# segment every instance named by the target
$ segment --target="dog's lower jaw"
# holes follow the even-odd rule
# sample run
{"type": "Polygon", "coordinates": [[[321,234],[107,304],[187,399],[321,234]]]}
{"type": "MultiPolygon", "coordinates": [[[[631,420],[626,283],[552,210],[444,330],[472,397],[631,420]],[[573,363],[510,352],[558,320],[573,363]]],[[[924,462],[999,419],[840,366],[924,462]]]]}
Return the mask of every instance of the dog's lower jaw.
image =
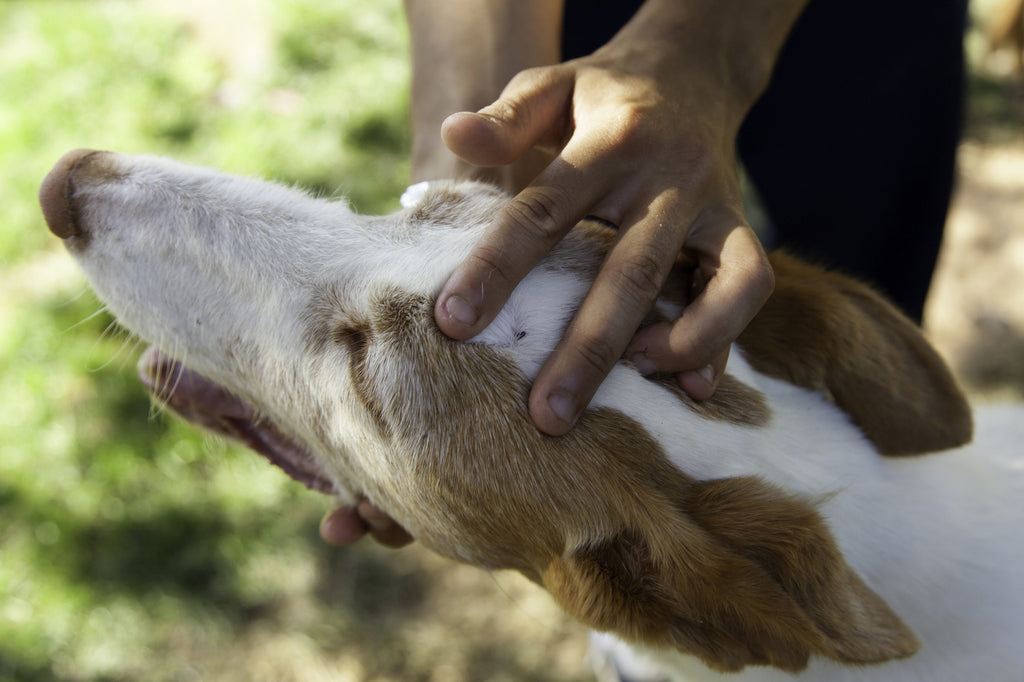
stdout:
{"type": "Polygon", "coordinates": [[[253,407],[224,388],[167,356],[154,347],[150,347],[141,357],[138,366],[138,374],[143,385],[158,404],[169,409],[186,421],[217,434],[242,443],[263,456],[295,480],[312,490],[327,494],[337,495],[339,491],[323,471],[316,458],[265,418],[261,418],[253,407]]]}

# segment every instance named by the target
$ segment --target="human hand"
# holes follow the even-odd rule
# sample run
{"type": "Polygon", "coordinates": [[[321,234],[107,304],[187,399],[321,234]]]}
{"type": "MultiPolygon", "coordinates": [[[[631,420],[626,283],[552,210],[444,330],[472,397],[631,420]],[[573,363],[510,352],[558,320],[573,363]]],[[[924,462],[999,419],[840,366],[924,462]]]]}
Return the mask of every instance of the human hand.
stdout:
{"type": "Polygon", "coordinates": [[[319,530],[322,539],[327,543],[338,546],[345,546],[353,543],[369,533],[380,543],[387,546],[397,548],[407,545],[413,541],[412,536],[381,510],[366,499],[362,499],[355,506],[338,508],[327,514],[321,522],[319,530]]]}
{"type": "Polygon", "coordinates": [[[501,308],[518,282],[576,222],[589,213],[620,226],[619,236],[573,322],[537,376],[530,397],[530,412],[539,429],[554,436],[567,432],[624,351],[642,371],[676,372],[681,387],[698,400],[710,397],[723,370],[729,346],[772,292],[773,278],[765,254],[745,219],[737,179],[734,145],[738,126],[768,77],[757,77],[721,55],[722,44],[704,22],[694,29],[687,25],[662,26],[648,11],[651,1],[611,43],[589,57],[558,65],[531,69],[516,76],[493,104],[476,113],[459,113],[447,118],[441,131],[448,148],[472,165],[507,165],[535,147],[555,155],[553,162],[495,218],[488,233],[443,287],[434,313],[441,330],[455,339],[468,339],[484,329],[501,308]],[[706,285],[678,320],[635,331],[653,303],[681,249],[693,259],[706,285]]]}

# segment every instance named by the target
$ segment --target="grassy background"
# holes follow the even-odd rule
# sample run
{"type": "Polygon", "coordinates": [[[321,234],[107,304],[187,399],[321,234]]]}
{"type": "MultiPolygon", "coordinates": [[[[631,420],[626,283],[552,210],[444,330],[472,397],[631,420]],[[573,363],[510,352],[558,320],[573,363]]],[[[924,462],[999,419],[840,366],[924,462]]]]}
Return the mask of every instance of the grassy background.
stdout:
{"type": "MultiPolygon", "coordinates": [[[[57,157],[74,146],[161,154],[238,173],[264,176],[329,194],[343,192],[364,212],[392,210],[407,177],[406,39],[398,0],[230,0],[8,0],[0,4],[0,407],[0,680],[584,680],[584,634],[555,611],[545,596],[513,575],[489,575],[434,558],[415,546],[394,553],[367,542],[342,551],[320,543],[315,528],[328,502],[287,479],[261,460],[152,411],[133,370],[138,348],[117,334],[59,243],[43,225],[35,199],[38,184],[57,157]]],[[[1020,99],[1008,99],[1005,80],[981,77],[973,82],[972,135],[979,140],[1020,139],[1020,99]]]]}

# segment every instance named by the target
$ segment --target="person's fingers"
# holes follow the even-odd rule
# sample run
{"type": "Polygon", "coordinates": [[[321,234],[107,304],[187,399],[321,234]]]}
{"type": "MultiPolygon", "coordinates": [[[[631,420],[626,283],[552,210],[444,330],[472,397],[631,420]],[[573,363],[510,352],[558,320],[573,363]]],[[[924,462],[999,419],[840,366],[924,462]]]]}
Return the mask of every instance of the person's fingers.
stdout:
{"type": "Polygon", "coordinates": [[[384,512],[368,500],[364,499],[357,504],[356,511],[365,523],[371,535],[380,543],[386,546],[396,548],[404,546],[412,542],[413,538],[406,530],[392,519],[384,512]]]}
{"type": "Polygon", "coordinates": [[[559,156],[530,185],[512,199],[495,217],[489,229],[444,285],[435,305],[435,319],[441,330],[451,338],[462,340],[471,338],[483,330],[499,312],[519,282],[588,211],[598,198],[601,188],[593,179],[586,181],[574,161],[559,156]]]}
{"type": "MultiPolygon", "coordinates": [[[[442,331],[452,338],[463,340],[473,337],[485,328],[500,310],[517,284],[587,211],[587,204],[597,190],[586,191],[577,165],[561,156],[556,158],[523,190],[512,199],[493,220],[489,230],[445,284],[436,302],[435,318],[442,331]]],[[[564,128],[572,79],[560,76],[558,68],[540,68],[522,72],[508,85],[499,100],[477,113],[454,114],[445,123],[441,132],[447,145],[463,159],[478,166],[511,163],[546,138],[550,139],[564,128]]]]}
{"type": "Polygon", "coordinates": [[[337,546],[347,546],[357,541],[369,533],[381,544],[395,548],[401,547],[412,542],[413,538],[407,531],[389,517],[384,512],[364,498],[354,506],[340,507],[329,512],[321,521],[319,531],[321,538],[329,544],[337,546]]]}
{"type": "Polygon", "coordinates": [[[676,378],[681,389],[693,399],[700,401],[706,400],[712,397],[725,370],[729,355],[728,349],[699,370],[690,370],[677,373],[676,378]]]}
{"type": "MultiPolygon", "coordinates": [[[[712,394],[723,371],[729,347],[763,305],[773,290],[774,279],[771,267],[756,235],[745,225],[740,224],[733,229],[719,227],[711,232],[724,235],[719,244],[712,244],[710,250],[700,249],[705,254],[721,253],[709,267],[706,286],[686,308],[681,317],[673,322],[653,325],[637,332],[626,350],[626,356],[645,372],[657,371],[679,373],[680,386],[694,398],[705,399],[712,394]]],[[[705,261],[713,260],[709,254],[703,257],[705,261]]]]}
{"type": "Polygon", "coordinates": [[[450,150],[465,161],[476,166],[489,167],[509,164],[519,159],[533,147],[543,146],[556,153],[560,150],[560,143],[567,139],[570,125],[566,115],[571,108],[569,103],[573,80],[569,71],[555,67],[544,67],[520,72],[505,88],[498,100],[477,112],[461,112],[450,115],[442,124],[441,137],[450,150]]]}
{"type": "MultiPolygon", "coordinates": [[[[551,435],[562,435],[569,430],[627,346],[660,290],[685,237],[685,230],[668,228],[686,222],[685,210],[675,191],[663,191],[652,200],[639,195],[634,201],[644,207],[641,220],[624,227],[572,323],[536,378],[530,395],[530,413],[539,429],[551,435]]],[[[608,212],[621,213],[623,206],[610,206],[608,212]]]]}
{"type": "MultiPolygon", "coordinates": [[[[468,339],[482,331],[500,310],[517,284],[584,214],[592,213],[623,225],[622,233],[563,339],[538,374],[530,396],[530,413],[539,429],[554,436],[567,432],[628,345],[645,360],[645,364],[676,373],[683,389],[697,398],[710,397],[724,368],[728,347],[771,291],[771,271],[763,252],[741,217],[731,224],[716,225],[700,207],[733,205],[733,196],[714,196],[720,188],[718,147],[694,141],[674,147],[693,152],[661,167],[677,171],[655,177],[661,189],[650,188],[651,173],[637,172],[637,159],[661,155],[665,120],[630,80],[600,80],[602,89],[584,89],[573,66],[528,71],[513,80],[496,103],[475,114],[458,114],[445,121],[444,138],[449,147],[468,162],[483,165],[504,164],[545,143],[560,151],[558,158],[500,212],[481,241],[449,279],[437,300],[435,315],[439,327],[452,338],[468,339]],[[662,285],[685,239],[715,281],[691,303],[682,322],[652,328],[641,334],[639,351],[629,342],[662,285]],[[749,239],[733,238],[735,255],[725,254],[726,235],[750,233],[749,239]],[[610,83],[619,95],[593,96],[610,83]]],[[[604,79],[607,72],[591,71],[587,77],[604,79]]]]}
{"type": "MultiPolygon", "coordinates": [[[[435,306],[435,318],[442,331],[452,338],[463,340],[473,337],[485,328],[500,310],[517,284],[587,211],[586,204],[592,193],[581,192],[582,179],[576,165],[558,156],[523,190],[512,199],[493,220],[488,231],[443,287],[435,306]]],[[[442,129],[443,138],[452,151],[470,163],[481,166],[505,164],[516,160],[542,141],[559,135],[564,128],[572,79],[561,75],[558,68],[540,68],[522,72],[513,79],[496,102],[477,113],[458,113],[448,118],[442,129]]]]}
{"type": "Polygon", "coordinates": [[[365,535],[368,529],[366,524],[360,517],[354,507],[341,507],[331,511],[322,519],[319,529],[319,533],[322,539],[329,544],[339,546],[345,546],[353,543],[365,535]]]}

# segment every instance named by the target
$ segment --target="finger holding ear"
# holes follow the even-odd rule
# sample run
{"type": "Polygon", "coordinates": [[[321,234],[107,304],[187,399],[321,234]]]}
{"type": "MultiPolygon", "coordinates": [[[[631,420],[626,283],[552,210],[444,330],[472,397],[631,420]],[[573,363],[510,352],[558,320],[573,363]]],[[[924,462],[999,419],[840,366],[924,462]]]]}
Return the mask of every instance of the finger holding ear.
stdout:
{"type": "Polygon", "coordinates": [[[664,372],[675,374],[681,388],[694,399],[703,400],[711,396],[724,373],[730,345],[762,307],[774,288],[774,275],[761,244],[752,230],[741,221],[727,215],[714,218],[715,226],[695,228],[692,243],[700,245],[696,257],[706,284],[677,320],[655,324],[638,331],[627,348],[626,355],[644,373],[664,372]]]}

